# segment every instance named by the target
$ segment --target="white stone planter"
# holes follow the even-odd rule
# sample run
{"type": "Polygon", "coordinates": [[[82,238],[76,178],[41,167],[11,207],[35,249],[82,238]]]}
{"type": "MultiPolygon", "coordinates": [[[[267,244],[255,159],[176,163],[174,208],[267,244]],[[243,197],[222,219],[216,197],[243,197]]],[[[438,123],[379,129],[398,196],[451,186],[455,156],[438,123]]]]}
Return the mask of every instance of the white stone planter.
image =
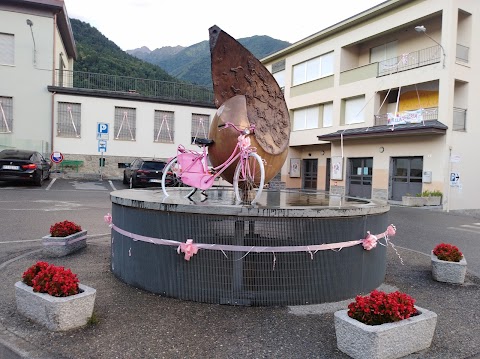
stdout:
{"type": "Polygon", "coordinates": [[[45,254],[51,257],[60,257],[65,256],[74,252],[82,248],[86,247],[87,243],[87,230],[83,230],[66,237],[53,237],[49,235],[42,238],[42,242],[45,254]]]}
{"type": "Polygon", "coordinates": [[[424,197],[422,198],[426,198],[426,205],[429,206],[438,206],[442,203],[441,202],[442,197],[438,196],[427,196],[429,197],[424,197]]]}
{"type": "Polygon", "coordinates": [[[431,254],[432,272],[433,279],[440,282],[459,284],[464,283],[466,273],[467,263],[464,256],[460,262],[456,262],[446,261],[438,259],[436,255],[434,255],[432,250],[431,254]]]}
{"type": "Polygon", "coordinates": [[[17,309],[24,316],[44,326],[52,331],[63,331],[80,327],[86,325],[93,312],[96,290],[90,287],[80,284],[79,287],[82,292],[73,296],[63,297],[55,297],[45,293],[34,292],[33,288],[20,281],[15,283],[15,293],[17,309]]]}
{"type": "Polygon", "coordinates": [[[341,310],[334,313],[335,327],[338,349],[353,358],[360,359],[390,359],[399,358],[425,349],[430,347],[433,337],[437,320],[437,314],[428,310],[418,307],[414,307],[422,314],[393,323],[388,323],[374,326],[366,325],[348,316],[348,310],[341,310]]]}
{"type": "Polygon", "coordinates": [[[426,197],[420,197],[406,196],[402,196],[402,205],[407,206],[418,207],[425,206],[427,202],[427,201],[426,197]]]}

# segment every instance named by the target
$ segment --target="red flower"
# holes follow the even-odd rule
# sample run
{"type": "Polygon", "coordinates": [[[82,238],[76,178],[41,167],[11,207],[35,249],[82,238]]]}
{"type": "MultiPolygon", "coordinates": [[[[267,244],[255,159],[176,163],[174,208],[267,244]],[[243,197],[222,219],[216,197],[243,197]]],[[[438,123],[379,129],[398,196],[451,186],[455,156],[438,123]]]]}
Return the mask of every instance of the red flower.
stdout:
{"type": "Polygon", "coordinates": [[[377,325],[399,321],[410,317],[417,314],[417,311],[414,306],[415,300],[406,294],[397,291],[389,294],[375,290],[366,296],[356,296],[355,301],[348,305],[348,314],[350,317],[368,325],[377,325]]]}
{"type": "Polygon", "coordinates": [[[455,262],[459,262],[463,257],[462,251],[461,253],[459,249],[459,248],[453,245],[444,243],[441,243],[436,246],[433,251],[433,254],[437,256],[437,258],[441,260],[455,262]]]}
{"type": "Polygon", "coordinates": [[[76,275],[72,273],[70,269],[66,269],[63,267],[53,265],[46,262],[37,262],[37,263],[24,272],[22,278],[24,283],[32,287],[35,292],[47,293],[50,295],[58,297],[64,297],[77,294],[79,291],[78,283],[79,281],[76,275]]]}
{"type": "Polygon", "coordinates": [[[52,237],[66,237],[70,235],[82,231],[81,226],[78,225],[73,222],[66,220],[65,221],[56,223],[50,227],[50,233],[52,237]]]}

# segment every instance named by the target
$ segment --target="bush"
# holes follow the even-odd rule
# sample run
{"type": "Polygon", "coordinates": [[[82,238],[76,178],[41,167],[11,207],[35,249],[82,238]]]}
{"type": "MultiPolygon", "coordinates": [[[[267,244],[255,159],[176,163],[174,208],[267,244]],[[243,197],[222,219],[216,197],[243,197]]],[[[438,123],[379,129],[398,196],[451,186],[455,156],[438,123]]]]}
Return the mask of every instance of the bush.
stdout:
{"type": "Polygon", "coordinates": [[[398,291],[388,294],[381,291],[373,290],[368,296],[356,296],[355,301],[348,305],[348,316],[367,325],[378,325],[395,322],[405,319],[418,314],[418,313],[414,306],[415,300],[406,294],[398,291]]]}
{"type": "Polygon", "coordinates": [[[56,223],[50,227],[50,235],[53,237],[66,237],[72,234],[82,231],[81,226],[78,225],[73,222],[66,220],[65,221],[56,223]]]}
{"type": "Polygon", "coordinates": [[[32,286],[34,292],[47,293],[50,295],[58,297],[64,297],[74,295],[79,293],[78,280],[77,276],[69,269],[44,262],[38,262],[29,268],[23,273],[22,280],[26,285],[32,286]]]}
{"type": "Polygon", "coordinates": [[[459,262],[463,257],[463,255],[459,248],[453,245],[444,243],[441,243],[436,246],[433,251],[433,254],[437,256],[438,259],[446,261],[455,262],[459,262]]]}

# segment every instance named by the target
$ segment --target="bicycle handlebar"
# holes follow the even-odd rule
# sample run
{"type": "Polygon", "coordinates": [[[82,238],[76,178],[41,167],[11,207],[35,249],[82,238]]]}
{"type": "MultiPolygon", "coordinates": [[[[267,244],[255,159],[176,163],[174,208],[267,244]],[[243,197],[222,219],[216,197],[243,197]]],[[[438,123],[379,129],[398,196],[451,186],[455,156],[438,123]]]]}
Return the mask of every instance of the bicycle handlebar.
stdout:
{"type": "Polygon", "coordinates": [[[242,129],[241,129],[234,124],[230,122],[228,122],[218,125],[218,128],[225,128],[232,127],[240,133],[245,135],[252,134],[255,132],[255,126],[254,124],[250,124],[250,126],[246,128],[242,129]]]}

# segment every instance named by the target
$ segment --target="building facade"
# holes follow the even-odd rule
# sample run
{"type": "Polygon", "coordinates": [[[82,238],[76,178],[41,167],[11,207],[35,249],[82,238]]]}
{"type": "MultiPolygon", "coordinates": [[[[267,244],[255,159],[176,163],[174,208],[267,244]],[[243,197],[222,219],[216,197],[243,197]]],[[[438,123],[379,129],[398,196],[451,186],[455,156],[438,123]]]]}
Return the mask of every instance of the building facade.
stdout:
{"type": "Polygon", "coordinates": [[[442,207],[447,210],[480,208],[480,193],[477,189],[476,149],[480,128],[475,118],[480,109],[476,96],[480,88],[480,68],[476,61],[480,51],[473,37],[480,29],[480,2],[473,0],[390,0],[310,36],[262,60],[283,88],[292,123],[289,157],[282,171],[282,179],[288,187],[323,190],[357,197],[399,201],[406,195],[414,196],[426,191],[442,192],[442,207]]]}
{"type": "Polygon", "coordinates": [[[137,157],[145,157],[167,159],[176,154],[176,146],[181,143],[192,148],[192,137],[207,137],[210,122],[216,110],[213,104],[213,94],[210,90],[186,84],[72,71],[77,56],[74,38],[64,1],[58,0],[0,0],[0,149],[9,148],[32,149],[40,152],[47,158],[53,153],[62,153],[64,160],[63,164],[76,163],[68,170],[82,174],[99,174],[111,178],[121,178],[124,166],[137,157]],[[108,133],[100,133],[99,125],[108,128],[108,133]]]}

